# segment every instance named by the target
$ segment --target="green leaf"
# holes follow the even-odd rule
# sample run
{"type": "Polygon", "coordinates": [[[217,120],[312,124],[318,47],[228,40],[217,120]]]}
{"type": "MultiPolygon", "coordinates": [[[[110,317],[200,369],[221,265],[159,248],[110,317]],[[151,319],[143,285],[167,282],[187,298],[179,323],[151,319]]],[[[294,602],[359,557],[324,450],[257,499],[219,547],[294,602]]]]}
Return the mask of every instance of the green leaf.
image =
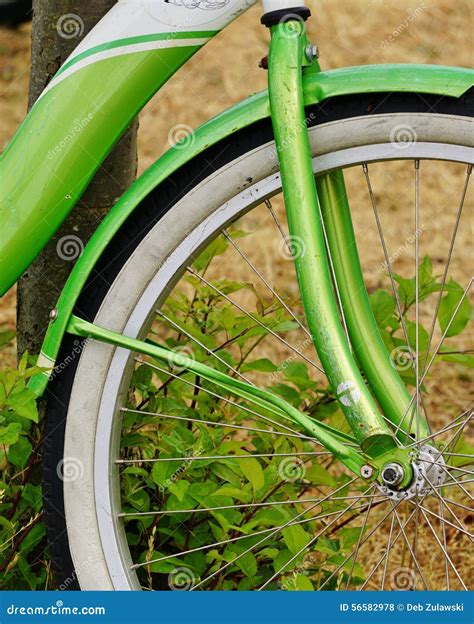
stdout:
{"type": "Polygon", "coordinates": [[[38,423],[38,413],[36,401],[36,396],[33,391],[26,387],[19,387],[14,389],[7,399],[6,403],[14,412],[20,416],[38,423]]]}
{"type": "Polygon", "coordinates": [[[36,512],[40,511],[42,504],[42,497],[41,486],[28,483],[24,486],[22,493],[22,502],[26,503],[30,507],[36,512]]]}
{"type": "Polygon", "coordinates": [[[17,442],[10,446],[7,453],[8,461],[22,470],[27,465],[32,449],[31,444],[27,438],[23,436],[20,436],[17,442]]]}
{"type": "Polygon", "coordinates": [[[250,493],[246,492],[242,489],[228,486],[223,486],[217,490],[214,494],[216,496],[227,496],[238,500],[244,502],[250,502],[251,498],[250,493]]]}
{"type": "Polygon", "coordinates": [[[339,552],[338,544],[338,540],[332,540],[326,537],[322,536],[317,541],[315,549],[325,554],[332,555],[339,552]]]}
{"type": "Polygon", "coordinates": [[[309,379],[307,366],[303,363],[295,363],[291,362],[284,366],[282,365],[284,372],[285,377],[290,379],[292,378],[296,378],[309,379]]]}
{"type": "Polygon", "coordinates": [[[246,458],[244,459],[239,459],[238,462],[241,470],[244,475],[251,484],[254,494],[261,488],[262,488],[265,482],[264,475],[262,468],[260,464],[257,459],[253,458],[246,458]]]}
{"type": "Polygon", "coordinates": [[[242,372],[249,371],[274,372],[278,370],[278,368],[272,361],[267,358],[262,358],[249,362],[245,363],[241,368],[242,372]]]}
{"type": "Polygon", "coordinates": [[[205,251],[203,251],[193,265],[194,269],[199,272],[203,270],[215,256],[222,255],[226,250],[228,246],[228,243],[224,236],[218,236],[212,243],[206,247],[205,251]]]}
{"type": "Polygon", "coordinates": [[[279,383],[281,384],[272,385],[269,389],[275,393],[283,397],[287,401],[294,406],[299,406],[301,402],[301,396],[299,392],[293,388],[287,385],[279,383]]]}
{"type": "Polygon", "coordinates": [[[2,348],[8,344],[14,339],[16,335],[16,331],[2,331],[4,332],[0,332],[0,348],[2,348]]]}
{"type": "Polygon", "coordinates": [[[0,427],[0,444],[7,446],[15,444],[18,440],[20,435],[21,429],[21,423],[11,423],[5,427],[0,427]]]}
{"type": "Polygon", "coordinates": [[[362,527],[355,527],[351,528],[345,528],[341,529],[339,535],[341,539],[341,545],[343,550],[349,550],[358,540],[360,536],[362,531],[362,527]]]}
{"type": "Polygon", "coordinates": [[[293,525],[287,527],[282,530],[283,537],[285,544],[293,555],[301,551],[307,545],[310,540],[310,537],[301,526],[297,525],[293,525]]]}
{"type": "Polygon", "coordinates": [[[158,462],[154,463],[151,473],[151,477],[155,484],[161,487],[167,486],[173,481],[169,481],[180,466],[181,462],[177,461],[171,461],[169,462],[158,462]]]}
{"type": "Polygon", "coordinates": [[[334,479],[332,476],[324,467],[317,463],[315,463],[305,472],[305,478],[315,485],[326,485],[330,486],[334,485],[334,479]]]}
{"type": "Polygon", "coordinates": [[[240,570],[248,577],[254,576],[257,572],[258,567],[257,565],[257,561],[255,557],[251,552],[247,552],[246,554],[241,556],[237,559],[235,563],[240,570]]]}
{"type": "Polygon", "coordinates": [[[474,368],[474,356],[468,354],[462,353],[452,353],[442,354],[442,351],[439,356],[435,359],[439,360],[461,365],[465,366],[469,368],[474,368]]]}
{"type": "Polygon", "coordinates": [[[171,484],[168,487],[169,491],[177,497],[179,501],[183,501],[185,495],[190,485],[190,483],[184,479],[183,479],[171,484]]]}
{"type": "MultiPolygon", "coordinates": [[[[429,339],[429,335],[425,328],[418,322],[418,352],[419,356],[425,352],[428,347],[429,339]]],[[[407,319],[406,324],[407,333],[410,346],[414,353],[416,351],[417,342],[416,339],[416,323],[412,322],[407,319]]]]}
{"type": "MultiPolygon", "coordinates": [[[[299,572],[294,579],[294,588],[299,591],[313,591],[314,589],[313,585],[310,579],[305,575],[299,572]]],[[[290,589],[291,585],[289,588],[290,589]]]]}
{"type": "Polygon", "coordinates": [[[396,306],[395,298],[385,291],[381,290],[377,290],[369,296],[370,303],[378,326],[383,329],[385,329],[389,320],[395,312],[396,306]]]}
{"type": "Polygon", "coordinates": [[[470,319],[471,313],[471,304],[466,296],[460,305],[459,304],[462,298],[465,290],[457,283],[451,279],[449,283],[449,287],[447,295],[443,297],[440,303],[438,313],[438,321],[443,334],[449,326],[449,328],[446,333],[446,337],[450,337],[458,335],[463,331],[470,319]],[[459,305],[459,309],[455,312],[459,305]]]}
{"type": "Polygon", "coordinates": [[[30,551],[36,546],[37,546],[42,539],[45,535],[45,528],[43,524],[36,524],[31,530],[22,542],[20,548],[21,553],[26,553],[30,551]]]}

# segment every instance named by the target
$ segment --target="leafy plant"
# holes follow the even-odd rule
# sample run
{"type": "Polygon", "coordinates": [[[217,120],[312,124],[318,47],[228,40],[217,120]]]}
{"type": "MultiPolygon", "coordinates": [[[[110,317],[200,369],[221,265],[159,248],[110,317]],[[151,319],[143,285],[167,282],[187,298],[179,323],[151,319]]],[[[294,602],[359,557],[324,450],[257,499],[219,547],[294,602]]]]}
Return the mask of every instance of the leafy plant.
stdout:
{"type": "MultiPolygon", "coordinates": [[[[337,497],[347,496],[349,478],[332,458],[296,458],[314,448],[304,440],[262,433],[262,421],[251,414],[255,406],[237,398],[186,371],[167,370],[153,359],[135,369],[128,407],[149,414],[128,413],[124,420],[123,458],[136,461],[122,471],[127,532],[142,583],[152,589],[167,589],[174,570],[187,569],[194,583],[214,573],[224,564],[226,570],[214,576],[207,586],[216,589],[249,589],[260,586],[282,568],[283,574],[268,587],[302,591],[319,587],[334,589],[347,581],[350,573],[352,587],[364,581],[363,567],[345,561],[362,533],[362,521],[358,510],[348,523],[335,523],[334,528],[313,543],[307,554],[302,552],[322,525],[316,521],[292,525],[273,535],[270,531],[289,522],[303,512],[306,506],[294,501],[341,488],[337,497]],[[292,470],[285,472],[280,454],[294,456],[292,470]],[[187,417],[218,424],[229,423],[229,427],[214,427],[186,421],[187,417]],[[248,508],[244,505],[268,501],[283,504],[248,508]],[[217,544],[212,548],[197,551],[202,544],[217,544]],[[234,430],[230,425],[243,426],[253,430],[234,430]],[[263,530],[270,538],[259,544],[263,530]],[[334,567],[341,566],[341,571],[332,577],[334,567]],[[198,508],[213,510],[206,512],[189,511],[198,508]],[[154,417],[149,413],[162,414],[168,418],[154,417]],[[241,457],[253,453],[264,457],[241,457]],[[153,510],[172,513],[153,514],[153,510]]],[[[255,375],[254,379],[310,415],[349,433],[349,428],[330,389],[310,376],[307,363],[268,357],[258,354],[271,330],[284,336],[299,327],[277,300],[262,297],[252,284],[208,279],[206,285],[193,274],[169,297],[163,309],[172,329],[156,322],[152,338],[220,369],[255,375]],[[225,296],[247,292],[254,296],[253,320],[234,307],[225,296]]],[[[399,315],[395,297],[382,289],[370,294],[371,305],[389,354],[402,345],[407,347],[402,324],[406,325],[410,350],[416,349],[415,326],[410,318],[415,302],[415,280],[395,276],[403,314],[399,315]]],[[[445,285],[437,318],[442,332],[460,301],[460,286],[452,281],[445,285]]],[[[420,267],[420,300],[440,292],[441,282],[433,273],[431,262],[427,256],[420,267]]],[[[225,253],[227,242],[221,237],[195,262],[194,269],[204,275],[214,258],[225,253]]],[[[463,331],[470,316],[470,305],[462,303],[446,335],[449,339],[463,331]]],[[[343,501],[329,501],[316,510],[332,518],[347,506],[343,501]]],[[[420,367],[428,353],[428,329],[418,326],[420,367]]],[[[449,361],[462,365],[472,365],[472,356],[444,345],[450,350],[449,361]]],[[[408,384],[416,383],[411,365],[400,371],[408,384]]],[[[275,417],[259,408],[263,417],[275,417]]],[[[448,356],[440,354],[435,359],[442,360],[448,356]]]]}
{"type": "MultiPolygon", "coordinates": [[[[126,532],[142,584],[151,589],[168,589],[176,571],[184,568],[195,583],[226,565],[225,571],[214,576],[208,586],[217,589],[253,589],[282,569],[282,574],[268,586],[291,591],[343,587],[351,575],[351,587],[363,583],[366,574],[362,566],[346,560],[360,538],[363,526],[360,509],[338,521],[337,517],[347,506],[344,497],[355,492],[348,484],[350,478],[330,455],[323,458],[307,455],[314,447],[304,438],[269,434],[275,415],[230,394],[181,368],[169,367],[151,359],[139,358],[128,394],[129,411],[123,414],[121,457],[128,461],[121,471],[122,502],[126,532]],[[337,499],[326,500],[316,510],[335,524],[316,540],[322,521],[310,520],[301,524],[290,524],[308,507],[298,499],[318,498],[337,489],[337,499]],[[271,534],[275,527],[287,524],[281,533],[271,534]],[[269,502],[275,504],[250,507],[245,505],[269,502]],[[197,550],[204,544],[215,544],[210,549],[197,550]],[[195,513],[197,507],[214,510],[195,513]],[[302,551],[310,543],[309,554],[302,551]],[[331,574],[340,565],[339,574],[331,574]]],[[[162,310],[171,322],[165,326],[158,316],[150,336],[172,349],[223,370],[247,376],[276,393],[296,407],[346,433],[351,432],[329,387],[313,375],[305,362],[268,350],[269,330],[288,339],[299,326],[277,299],[262,295],[252,283],[209,279],[206,284],[190,273],[171,294],[162,310]],[[253,319],[240,312],[226,297],[246,297],[254,300],[253,319]]],[[[0,583],[1,589],[45,589],[51,585],[41,510],[40,459],[41,427],[35,400],[27,385],[28,379],[39,371],[25,354],[16,370],[7,368],[0,372],[0,583]]],[[[429,338],[431,328],[418,324],[419,348],[415,354],[415,279],[394,275],[402,314],[392,293],[380,289],[369,295],[374,314],[389,355],[401,347],[409,350],[411,360],[398,370],[408,385],[415,383],[413,364],[418,357],[421,366],[431,358],[436,345],[429,338]]],[[[457,347],[456,337],[465,330],[472,310],[459,285],[452,280],[445,284],[437,317],[440,332],[447,335],[435,360],[472,368],[473,356],[457,347]]],[[[430,259],[425,257],[420,268],[420,301],[440,295],[441,279],[434,275],[430,259]]],[[[228,242],[221,236],[196,261],[193,269],[204,276],[214,258],[225,253],[228,242]]],[[[473,453],[464,438],[459,439],[452,465],[463,466],[462,454],[473,453]]],[[[8,344],[15,336],[9,331],[0,335],[0,346],[8,344]]]]}
{"type": "MultiPolygon", "coordinates": [[[[38,411],[34,394],[27,387],[28,378],[43,370],[29,364],[28,354],[24,354],[17,369],[6,368],[0,372],[0,589],[46,589],[48,582],[48,567],[45,563],[45,530],[42,521],[42,509],[40,475],[40,453],[41,428],[38,422],[38,411]]],[[[13,332],[2,332],[0,336],[0,343],[3,347],[14,339],[13,332]]]]}

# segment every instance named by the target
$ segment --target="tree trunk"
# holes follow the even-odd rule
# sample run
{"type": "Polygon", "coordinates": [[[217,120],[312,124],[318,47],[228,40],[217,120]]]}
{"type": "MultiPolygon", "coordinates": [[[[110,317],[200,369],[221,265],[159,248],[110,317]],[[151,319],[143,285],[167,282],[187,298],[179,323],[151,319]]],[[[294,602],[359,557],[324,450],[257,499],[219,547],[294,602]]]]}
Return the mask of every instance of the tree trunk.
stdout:
{"type": "MultiPolygon", "coordinates": [[[[76,236],[85,245],[98,224],[108,211],[135,179],[137,167],[137,134],[138,122],[134,122],[105,161],[82,197],[53,239],[34,262],[20,280],[18,286],[17,309],[18,350],[19,358],[26,349],[32,354],[39,353],[51,310],[54,306],[74,263],[63,258],[68,254],[57,255],[58,240],[64,236],[76,236]]],[[[34,0],[33,5],[34,12],[32,34],[32,71],[30,83],[29,103],[31,107],[67,57],[105,13],[115,4],[117,0],[92,0],[88,2],[77,0],[34,0]]]]}

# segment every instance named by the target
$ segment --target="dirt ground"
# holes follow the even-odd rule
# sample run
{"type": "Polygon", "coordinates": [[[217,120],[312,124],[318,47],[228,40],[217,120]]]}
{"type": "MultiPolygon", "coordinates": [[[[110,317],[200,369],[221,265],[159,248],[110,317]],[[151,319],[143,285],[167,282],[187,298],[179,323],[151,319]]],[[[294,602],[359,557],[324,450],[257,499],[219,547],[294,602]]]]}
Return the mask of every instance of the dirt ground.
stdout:
{"type": "MultiPolygon", "coordinates": [[[[411,1],[354,0],[345,4],[311,0],[309,4],[314,16],[309,25],[310,38],[319,45],[321,66],[326,69],[347,65],[392,62],[430,63],[469,66],[472,60],[472,3],[467,0],[452,3],[445,0],[423,1],[415,6],[411,1]]],[[[266,73],[258,67],[258,60],[267,53],[268,33],[259,23],[260,6],[255,6],[205,47],[155,96],[142,113],[139,146],[139,167],[142,172],[168,147],[168,132],[175,125],[184,124],[194,127],[253,92],[266,87],[266,73]]],[[[0,28],[0,147],[5,146],[24,117],[26,109],[30,56],[30,25],[24,25],[17,29],[0,28]]],[[[15,289],[0,301],[1,327],[10,329],[15,327],[15,289]]],[[[13,349],[2,354],[4,363],[14,363],[14,353],[13,349]]],[[[367,235],[376,236],[376,232],[371,230],[367,235]]],[[[397,221],[397,214],[393,211],[393,220],[397,221]]]]}

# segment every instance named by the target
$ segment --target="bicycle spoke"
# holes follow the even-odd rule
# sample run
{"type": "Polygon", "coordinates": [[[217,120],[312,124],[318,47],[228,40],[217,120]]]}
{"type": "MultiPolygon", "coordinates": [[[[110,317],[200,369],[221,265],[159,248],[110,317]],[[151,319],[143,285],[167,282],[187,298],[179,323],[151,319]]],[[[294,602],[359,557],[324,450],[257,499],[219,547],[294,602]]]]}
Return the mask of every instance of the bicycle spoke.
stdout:
{"type": "MultiPolygon", "coordinates": [[[[250,552],[273,536],[280,532],[290,524],[292,520],[296,520],[312,510],[320,503],[316,503],[308,509],[301,512],[293,519],[288,521],[284,524],[272,530],[272,532],[267,536],[258,541],[257,543],[238,555],[230,561],[220,567],[192,588],[194,590],[220,573],[238,560],[246,554],[250,552]]],[[[357,476],[350,481],[339,488],[334,493],[350,485],[358,479],[357,476]]],[[[320,502],[323,502],[329,498],[329,494],[327,497],[323,498],[320,502]]]]}
{"type": "Polygon", "coordinates": [[[367,508],[367,511],[364,518],[363,524],[361,528],[360,534],[358,538],[357,543],[352,561],[351,567],[346,584],[346,590],[350,589],[349,588],[358,554],[360,548],[363,535],[367,526],[368,521],[370,512],[372,508],[373,499],[372,498],[367,508]]]}
{"type": "Polygon", "coordinates": [[[303,436],[297,434],[293,434],[267,429],[254,428],[245,426],[226,423],[209,421],[201,419],[158,413],[129,409],[131,408],[121,408],[121,411],[128,413],[133,413],[145,416],[153,416],[159,418],[169,419],[208,425],[212,426],[242,430],[253,432],[264,433],[275,435],[290,437],[302,438],[303,436]]]}
{"type": "MultiPolygon", "coordinates": [[[[344,510],[334,519],[327,525],[326,525],[312,537],[310,541],[294,555],[289,561],[284,564],[262,585],[258,588],[258,592],[262,590],[266,587],[282,573],[291,563],[297,559],[307,550],[314,544],[321,535],[327,531],[327,529],[334,525],[337,520],[343,515],[348,512],[354,503],[344,510]]],[[[376,485],[372,485],[368,490],[372,490],[376,485]]]]}
{"type": "Polygon", "coordinates": [[[424,459],[423,461],[437,466],[441,468],[446,472],[452,476],[450,472],[449,473],[449,468],[454,471],[462,472],[463,474],[474,475],[474,471],[467,470],[460,467],[459,467],[448,465],[441,464],[439,463],[424,459]]]}
{"type": "Polygon", "coordinates": [[[446,559],[449,563],[454,572],[464,588],[467,592],[467,588],[463,580],[454,564],[449,556],[447,551],[439,539],[428,517],[423,509],[420,510],[425,519],[434,537],[441,549],[446,559]]]}
{"type": "MultiPolygon", "coordinates": [[[[417,446],[422,443],[434,438],[455,428],[460,428],[461,431],[472,418],[473,414],[471,413],[461,424],[454,422],[435,433],[425,437],[418,441],[411,443],[404,448],[410,448],[414,446],[417,446]]],[[[457,420],[461,417],[459,417],[454,420],[457,420]]],[[[465,414],[469,410],[466,410],[465,414]]],[[[442,453],[442,451],[439,452],[442,453]]]]}
{"type": "MultiPolygon", "coordinates": [[[[372,569],[364,583],[359,589],[361,591],[366,587],[370,580],[377,570],[380,565],[388,558],[390,550],[389,552],[388,548],[379,560],[372,569]]],[[[392,541],[392,548],[398,540],[402,533],[401,528],[399,528],[397,533],[392,541]]],[[[414,515],[415,515],[416,509],[414,509],[407,520],[405,522],[403,526],[406,528],[414,515]]],[[[388,517],[395,507],[399,507],[397,506],[402,502],[398,500],[396,504],[390,501],[392,507],[387,516],[388,517]]],[[[394,516],[392,512],[392,522],[394,522],[394,516]]],[[[427,496],[425,495],[422,500],[427,496]]]]}
{"type": "MultiPolygon", "coordinates": [[[[425,512],[442,521],[446,525],[448,525],[455,529],[459,532],[464,534],[472,540],[473,536],[464,528],[462,528],[432,511],[423,505],[419,505],[419,508],[424,510],[425,512]]],[[[443,499],[440,497],[440,503],[444,503],[443,499]]]]}
{"type": "MultiPolygon", "coordinates": [[[[459,309],[467,295],[471,287],[474,278],[472,277],[464,290],[463,294],[454,311],[432,356],[428,364],[420,378],[417,386],[421,386],[433,363],[444,341],[453,321],[456,316],[459,309]]],[[[402,418],[396,428],[395,435],[399,431],[406,417],[408,412],[416,397],[416,393],[413,394],[402,418]]]]}
{"type": "MultiPolygon", "coordinates": [[[[298,437],[302,439],[310,441],[318,445],[322,446],[319,441],[312,437],[301,434],[296,430],[274,420],[251,409],[244,405],[235,402],[214,392],[207,388],[198,385],[158,366],[136,357],[137,362],[144,364],[158,371],[168,375],[196,389],[199,389],[214,397],[247,413],[251,414],[261,420],[268,422],[285,430],[292,434],[292,437],[298,437]]],[[[246,400],[252,401],[250,398],[246,400]]]]}
{"type": "Polygon", "coordinates": [[[263,458],[286,457],[309,456],[327,456],[333,454],[329,452],[304,452],[294,451],[296,452],[278,453],[254,453],[238,455],[238,454],[223,455],[217,456],[191,456],[164,458],[138,459],[120,459],[115,461],[116,464],[125,464],[152,463],[176,461],[187,462],[201,461],[235,459],[263,458]]]}
{"type": "Polygon", "coordinates": [[[385,582],[387,571],[389,558],[391,547],[393,530],[395,521],[395,517],[393,513],[392,515],[390,529],[385,552],[385,560],[381,584],[381,590],[383,591],[385,586],[385,582]]]}
{"type": "MultiPolygon", "coordinates": [[[[419,191],[420,182],[419,178],[420,164],[418,160],[415,163],[415,251],[415,346],[415,353],[416,351],[415,364],[416,392],[416,397],[414,414],[417,414],[416,423],[416,434],[418,440],[420,436],[419,431],[420,393],[419,368],[419,199],[420,189],[419,191]]],[[[411,421],[407,430],[411,431],[411,421]]]]}
{"type": "MultiPolygon", "coordinates": [[[[402,523],[396,509],[394,507],[393,511],[394,513],[401,532],[406,545],[411,555],[413,561],[422,580],[426,590],[429,590],[429,586],[417,559],[416,555],[410,544],[409,540],[406,534],[404,525],[402,523]]],[[[419,503],[417,503],[415,509],[415,516],[417,515],[420,508],[421,508],[419,503]]],[[[415,580],[415,585],[414,589],[416,589],[416,577],[415,580]]]]}
{"type": "Polygon", "coordinates": [[[409,340],[408,333],[400,301],[398,290],[395,282],[391,259],[388,250],[384,235],[380,217],[376,201],[375,195],[373,191],[368,169],[368,166],[366,163],[362,166],[366,181],[377,228],[383,251],[385,260],[385,264],[388,270],[392,289],[396,304],[397,311],[401,324],[407,346],[409,345],[409,340]]]}
{"type": "MultiPolygon", "coordinates": [[[[258,270],[248,257],[231,237],[226,230],[223,230],[223,235],[230,243],[239,254],[243,258],[247,264],[258,277],[267,287],[273,295],[285,309],[304,332],[311,341],[312,341],[311,335],[306,327],[301,322],[295,314],[278,294],[268,281],[258,270]]],[[[323,372],[322,368],[320,372],[323,372]]]]}
{"type": "Polygon", "coordinates": [[[160,310],[156,310],[157,314],[162,318],[174,327],[178,332],[187,336],[190,340],[196,344],[216,359],[227,368],[228,368],[242,379],[254,387],[254,384],[249,380],[241,373],[213,351],[207,347],[200,341],[182,327],[167,316],[160,310]]]}
{"type": "MultiPolygon", "coordinates": [[[[443,544],[444,550],[448,551],[447,550],[446,527],[444,521],[444,512],[442,503],[439,500],[439,511],[441,519],[440,523],[442,534],[443,544]]],[[[444,568],[446,586],[445,588],[448,592],[450,589],[450,583],[449,566],[447,561],[445,558],[444,564],[444,568]]]]}
{"type": "MultiPolygon", "coordinates": [[[[289,505],[313,503],[319,503],[320,499],[310,498],[312,499],[298,499],[286,501],[268,501],[260,503],[252,503],[225,505],[206,508],[198,508],[178,510],[158,510],[143,512],[121,512],[117,517],[134,517],[155,516],[179,514],[190,514],[204,512],[211,512],[232,509],[247,509],[273,506],[280,505],[284,506],[289,505]]],[[[356,497],[339,497],[327,499],[329,502],[345,500],[360,500],[363,498],[371,498],[373,503],[373,498],[384,498],[383,495],[364,495],[356,497]]]]}
{"type": "Polygon", "coordinates": [[[437,297],[436,304],[431,327],[429,333],[428,342],[424,359],[421,370],[423,375],[425,369],[435,329],[440,304],[443,296],[447,278],[456,238],[469,182],[472,170],[472,165],[468,165],[463,189],[459,206],[457,212],[453,232],[451,238],[447,257],[443,274],[441,281],[440,291],[437,297]]]}
{"type": "MultiPolygon", "coordinates": [[[[354,553],[354,549],[331,574],[324,582],[319,588],[321,591],[326,584],[339,572],[351,558],[354,553]]],[[[361,543],[361,546],[368,541],[368,540],[377,530],[390,515],[392,512],[391,508],[378,522],[365,537],[361,543]]],[[[394,506],[398,506],[403,501],[399,500],[394,506]]]]}
{"type": "Polygon", "coordinates": [[[190,267],[186,269],[194,276],[225,299],[225,300],[236,308],[255,323],[265,330],[281,343],[303,359],[309,364],[319,371],[324,373],[323,369],[316,363],[305,355],[266,325],[225,294],[218,288],[212,284],[205,278],[190,267]]]}
{"type": "MultiPolygon", "coordinates": [[[[208,544],[174,554],[164,556],[145,562],[131,565],[131,569],[134,569],[146,566],[150,564],[181,557],[194,552],[199,552],[242,540],[254,538],[260,535],[266,534],[274,531],[274,528],[266,528],[248,535],[242,535],[210,544],[208,544]]],[[[287,526],[298,526],[323,519],[339,513],[339,510],[336,511],[328,512],[300,520],[293,521],[287,526]]],[[[361,510],[366,508],[365,502],[364,504],[352,508],[352,511],[361,510]]]]}

